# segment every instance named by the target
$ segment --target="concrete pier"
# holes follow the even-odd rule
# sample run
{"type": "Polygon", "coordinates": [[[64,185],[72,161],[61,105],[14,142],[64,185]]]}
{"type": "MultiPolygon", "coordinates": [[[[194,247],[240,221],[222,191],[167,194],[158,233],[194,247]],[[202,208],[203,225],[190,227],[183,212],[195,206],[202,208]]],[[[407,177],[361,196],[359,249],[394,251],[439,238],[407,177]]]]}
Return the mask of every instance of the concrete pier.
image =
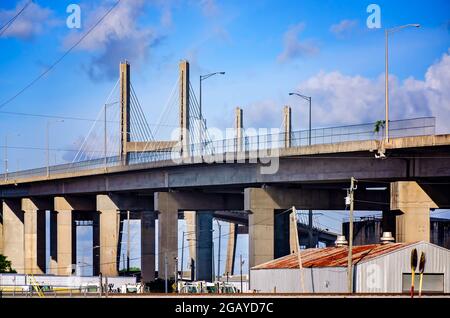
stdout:
{"type": "Polygon", "coordinates": [[[46,210],[53,210],[53,202],[43,199],[38,199],[22,198],[22,210],[24,214],[24,257],[25,273],[36,274],[46,274],[46,210]]]}
{"type": "Polygon", "coordinates": [[[234,266],[236,254],[236,248],[238,232],[238,224],[234,223],[229,223],[229,233],[227,245],[227,255],[224,273],[230,275],[234,275],[234,270],[235,266],[234,266]]]}
{"type": "Polygon", "coordinates": [[[396,242],[403,242],[430,241],[430,209],[439,207],[436,204],[417,182],[413,181],[400,181],[391,183],[391,202],[390,204],[391,210],[397,210],[399,213],[396,218],[396,242]]]}
{"type": "Polygon", "coordinates": [[[54,208],[57,215],[56,219],[57,225],[57,257],[55,262],[57,267],[57,271],[58,275],[70,275],[75,270],[76,260],[76,235],[75,226],[73,218],[73,213],[74,208],[71,201],[64,197],[54,197],[54,208]]]}
{"type": "MultiPolygon", "coordinates": [[[[191,272],[191,279],[195,280],[196,274],[195,276],[196,261],[197,257],[196,256],[196,212],[194,211],[184,211],[184,217],[186,224],[185,242],[185,246],[188,246],[189,255],[188,260],[188,265],[191,272]]],[[[186,248],[184,252],[186,254],[186,248]]]]}
{"type": "Polygon", "coordinates": [[[175,275],[175,259],[178,255],[178,206],[172,196],[172,193],[164,192],[157,192],[154,196],[155,204],[154,202],[155,209],[158,213],[159,230],[158,231],[158,243],[159,247],[158,274],[159,278],[166,279],[165,271],[167,270],[167,277],[172,279],[175,275]],[[165,266],[167,261],[167,267],[165,266]]]}
{"type": "Polygon", "coordinates": [[[3,232],[4,248],[4,254],[11,262],[12,268],[16,270],[19,273],[25,273],[24,252],[24,214],[21,208],[21,200],[10,199],[12,200],[3,200],[3,223],[4,227],[3,232]]]}
{"type": "Polygon", "coordinates": [[[155,215],[154,211],[142,211],[141,214],[141,269],[142,281],[145,283],[153,281],[155,278],[155,215]]]}
{"type": "Polygon", "coordinates": [[[120,210],[120,208],[110,195],[97,195],[97,210],[99,214],[100,249],[100,271],[103,276],[118,276],[119,258],[118,252],[119,240],[120,210]]]}
{"type": "Polygon", "coordinates": [[[213,212],[197,212],[196,217],[196,261],[195,259],[196,267],[196,276],[198,280],[212,281],[213,275],[213,262],[212,264],[213,256],[213,212]]]}

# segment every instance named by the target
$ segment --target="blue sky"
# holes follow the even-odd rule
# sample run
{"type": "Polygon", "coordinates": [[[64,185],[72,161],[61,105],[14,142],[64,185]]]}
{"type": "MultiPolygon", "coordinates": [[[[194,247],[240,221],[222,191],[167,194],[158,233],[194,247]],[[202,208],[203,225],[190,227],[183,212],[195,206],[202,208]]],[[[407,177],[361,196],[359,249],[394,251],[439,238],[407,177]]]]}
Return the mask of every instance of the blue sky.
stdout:
{"type": "MultiPolygon", "coordinates": [[[[280,127],[282,106],[288,104],[293,106],[293,130],[307,128],[307,107],[299,100],[288,96],[289,91],[296,90],[313,98],[313,127],[321,127],[372,122],[384,117],[384,29],[368,29],[366,7],[373,2],[380,6],[382,28],[420,22],[420,29],[405,29],[390,37],[391,120],[425,116],[437,116],[437,132],[450,132],[450,2],[446,0],[414,1],[373,1],[351,0],[334,1],[216,0],[172,0],[164,1],[122,0],[110,15],[51,71],[14,99],[0,108],[0,143],[4,148],[7,135],[9,147],[35,147],[40,149],[8,149],[9,170],[45,166],[46,128],[49,118],[14,115],[4,112],[18,112],[95,119],[117,79],[119,62],[126,59],[131,63],[133,84],[151,127],[157,122],[178,75],[178,61],[187,58],[191,64],[191,83],[198,93],[198,75],[216,71],[225,71],[226,75],[209,79],[204,83],[203,108],[209,127],[227,128],[233,125],[233,109],[237,106],[244,108],[244,126],[249,127],[280,127]]],[[[0,38],[0,106],[20,91],[55,61],[96,22],[115,1],[111,0],[88,1],[84,0],[35,0],[0,38]],[[81,5],[81,29],[69,29],[66,25],[66,7],[72,3],[81,5]]],[[[51,119],[50,130],[51,163],[63,163],[79,148],[80,142],[90,129],[92,122],[66,119],[62,123],[51,119]]],[[[0,1],[0,26],[9,20],[28,0],[0,1]]],[[[176,125],[176,113],[164,125],[176,125]]]]}
{"type": "MultiPolygon", "coordinates": [[[[91,34],[44,77],[0,110],[95,119],[117,78],[119,61],[129,59],[132,69],[132,81],[150,124],[156,123],[177,77],[178,61],[185,58],[191,62],[191,82],[197,92],[199,74],[215,71],[226,71],[226,75],[209,79],[204,85],[203,108],[209,126],[224,128],[232,125],[234,106],[244,107],[244,125],[248,127],[279,127],[281,123],[281,109],[284,104],[292,104],[294,130],[307,128],[307,107],[286,93],[295,89],[313,97],[313,127],[319,127],[375,121],[383,117],[384,38],[382,29],[368,29],[366,25],[368,1],[322,1],[319,6],[316,1],[212,1],[157,1],[123,0],[116,8],[91,34]]],[[[434,1],[380,1],[382,28],[420,22],[420,29],[406,29],[393,35],[390,41],[391,119],[397,119],[431,115],[438,116],[438,132],[448,131],[449,107],[448,79],[449,75],[450,2],[434,1]]],[[[62,1],[36,0],[0,38],[0,65],[4,75],[0,80],[0,104],[12,97],[62,55],[68,47],[83,35],[114,2],[110,0],[96,1],[62,1]],[[81,29],[69,29],[66,25],[66,7],[71,3],[81,4],[81,29]]],[[[45,165],[45,132],[48,118],[17,116],[0,113],[1,140],[8,131],[9,145],[42,148],[35,150],[9,149],[10,170],[45,165]]],[[[64,149],[78,149],[80,141],[88,132],[92,122],[66,120],[50,123],[50,146],[59,149],[51,152],[51,161],[61,163],[68,158],[64,149]]],[[[2,1],[0,5],[0,22],[4,22],[27,2],[23,1],[2,1]]],[[[175,115],[167,124],[176,126],[175,115]]]]}

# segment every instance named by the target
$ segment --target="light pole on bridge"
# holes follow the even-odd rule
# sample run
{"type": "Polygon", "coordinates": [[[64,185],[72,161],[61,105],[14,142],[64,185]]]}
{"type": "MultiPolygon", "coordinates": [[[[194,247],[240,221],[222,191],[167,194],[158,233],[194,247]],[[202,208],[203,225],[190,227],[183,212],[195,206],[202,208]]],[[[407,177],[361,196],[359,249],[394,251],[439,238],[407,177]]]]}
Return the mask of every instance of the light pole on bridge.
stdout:
{"type": "MultiPolygon", "coordinates": [[[[312,129],[311,122],[311,103],[312,97],[303,95],[295,92],[290,92],[289,95],[290,96],[294,95],[304,99],[308,101],[309,103],[309,125],[308,140],[308,144],[310,147],[312,143],[311,140],[312,129]]],[[[313,242],[313,212],[310,208],[308,215],[308,234],[309,240],[308,238],[309,244],[309,248],[312,248],[313,242]]]]}
{"type": "Polygon", "coordinates": [[[50,154],[49,137],[50,123],[63,122],[65,121],[63,120],[58,120],[52,121],[48,120],[47,122],[46,131],[46,143],[47,153],[46,157],[47,161],[47,177],[49,177],[50,173],[50,168],[49,170],[50,162],[50,154]]]}
{"type": "Polygon", "coordinates": [[[291,92],[290,94],[289,92],[289,96],[293,96],[294,95],[304,99],[308,101],[309,103],[309,132],[308,141],[308,145],[311,145],[311,130],[312,132],[311,125],[311,102],[312,98],[308,96],[303,95],[295,92],[291,92]]]}
{"type": "Polygon", "coordinates": [[[389,76],[388,71],[389,60],[388,51],[388,38],[389,34],[392,34],[402,29],[410,27],[414,27],[419,28],[421,24],[408,24],[388,29],[385,29],[385,141],[388,142],[389,140],[389,87],[388,80],[389,76]]]}
{"type": "MultiPolygon", "coordinates": [[[[225,72],[214,72],[204,75],[200,75],[199,78],[199,113],[200,119],[199,117],[200,123],[199,142],[201,146],[202,144],[202,138],[203,140],[202,131],[203,120],[202,111],[202,82],[207,79],[215,75],[225,75],[225,72]]],[[[203,149],[199,150],[202,151],[203,149]]]]}
{"type": "MultiPolygon", "coordinates": [[[[5,135],[5,139],[4,154],[5,154],[4,163],[5,175],[4,173],[5,178],[5,182],[8,178],[8,174],[9,170],[8,163],[9,162],[8,157],[8,134],[5,135]]],[[[20,134],[15,134],[15,136],[20,136],[20,134]]],[[[17,167],[17,171],[19,170],[17,167]]],[[[19,160],[18,158],[17,160],[19,160]]]]}

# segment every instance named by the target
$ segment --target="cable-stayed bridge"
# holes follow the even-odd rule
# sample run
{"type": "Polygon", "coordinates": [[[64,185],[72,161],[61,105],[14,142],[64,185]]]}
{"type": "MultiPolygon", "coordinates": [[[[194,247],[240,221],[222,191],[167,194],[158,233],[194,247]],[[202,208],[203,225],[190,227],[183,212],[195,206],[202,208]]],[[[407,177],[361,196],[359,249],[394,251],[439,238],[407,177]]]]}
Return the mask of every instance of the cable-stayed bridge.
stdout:
{"type": "MultiPolygon", "coordinates": [[[[243,110],[236,108],[234,129],[231,137],[216,138],[207,126],[190,81],[188,61],[181,61],[177,80],[155,128],[150,128],[131,80],[130,65],[125,62],[120,64],[120,76],[71,163],[8,173],[0,176],[0,196],[2,200],[1,251],[11,259],[18,272],[39,274],[48,271],[62,275],[70,274],[72,266],[76,263],[76,240],[74,236],[77,221],[86,220],[95,223],[93,245],[99,252],[94,258],[94,274],[117,275],[120,256],[121,228],[125,217],[139,218],[141,222],[141,267],[144,281],[154,280],[156,260],[159,268],[174,268],[180,249],[178,245],[178,219],[185,219],[190,235],[189,253],[197,279],[212,279],[212,222],[214,218],[229,221],[227,265],[223,272],[233,273],[237,237],[239,233],[249,233],[249,265],[253,266],[287,254],[295,250],[293,237],[297,234],[287,212],[291,210],[346,210],[345,198],[351,176],[359,182],[355,196],[355,209],[367,211],[383,211],[383,230],[393,232],[398,242],[429,240],[429,209],[450,207],[450,135],[435,135],[435,118],[417,118],[390,122],[390,139],[374,131],[374,124],[368,124],[297,131],[292,131],[290,107],[283,108],[283,126],[281,130],[261,133],[244,129],[243,110]],[[44,251],[46,226],[43,211],[51,211],[51,267],[46,269],[44,251]],[[171,137],[161,132],[171,126],[163,126],[172,115],[178,123],[171,137]],[[154,237],[156,220],[158,225],[158,238],[154,237]]],[[[330,245],[333,236],[320,226],[304,226],[307,221],[300,221],[299,233],[310,239],[304,245],[315,246],[321,239],[330,245]]],[[[165,277],[161,269],[158,277],[165,277]]],[[[167,275],[174,276],[172,269],[167,275]]]]}

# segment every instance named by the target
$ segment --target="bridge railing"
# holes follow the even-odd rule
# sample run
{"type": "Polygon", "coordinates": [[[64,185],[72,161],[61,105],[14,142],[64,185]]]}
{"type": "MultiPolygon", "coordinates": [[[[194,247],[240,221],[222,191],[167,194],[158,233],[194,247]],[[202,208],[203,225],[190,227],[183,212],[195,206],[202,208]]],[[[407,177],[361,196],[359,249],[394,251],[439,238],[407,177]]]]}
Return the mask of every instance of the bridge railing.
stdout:
{"type": "MultiPolygon", "coordinates": [[[[383,127],[376,133],[374,123],[311,129],[311,145],[329,144],[352,141],[379,140],[383,137],[383,127]]],[[[25,170],[0,175],[0,180],[15,180],[28,177],[36,177],[49,175],[75,172],[79,171],[119,166],[123,164],[123,159],[119,156],[112,156],[71,163],[56,165],[48,167],[25,170]]],[[[435,135],[435,117],[423,117],[411,119],[391,121],[389,129],[390,138],[435,135]]],[[[265,134],[243,137],[241,151],[251,151],[267,149],[284,148],[286,136],[282,133],[265,134]]],[[[190,145],[190,157],[197,157],[201,155],[210,155],[232,153],[236,153],[238,149],[238,142],[236,138],[218,140],[207,143],[190,145]]],[[[181,156],[179,151],[171,148],[156,152],[136,153],[129,153],[128,164],[131,165],[177,159],[181,156]]],[[[310,141],[308,129],[291,132],[291,147],[307,146],[310,141]]]]}

